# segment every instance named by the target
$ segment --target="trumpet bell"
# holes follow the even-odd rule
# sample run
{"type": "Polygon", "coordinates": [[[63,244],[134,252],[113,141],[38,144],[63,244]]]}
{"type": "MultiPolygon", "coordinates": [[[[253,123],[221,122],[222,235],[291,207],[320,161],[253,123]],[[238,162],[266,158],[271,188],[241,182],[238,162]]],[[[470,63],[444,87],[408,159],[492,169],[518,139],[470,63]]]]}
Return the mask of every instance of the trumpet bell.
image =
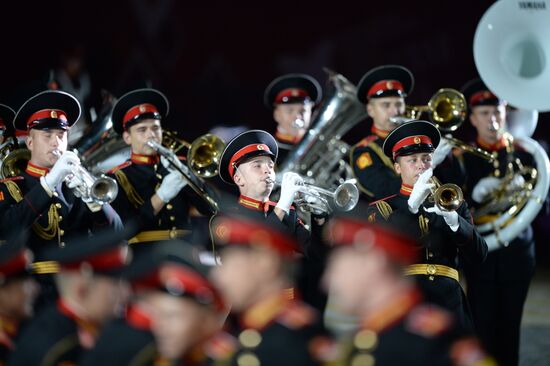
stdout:
{"type": "Polygon", "coordinates": [[[550,62],[550,23],[547,10],[550,5],[545,1],[529,2],[502,0],[494,3],[484,14],[479,22],[474,36],[473,51],[476,67],[481,78],[490,89],[496,94],[518,108],[539,110],[545,112],[550,111],[550,62]]]}
{"type": "Polygon", "coordinates": [[[208,178],[215,176],[218,172],[219,161],[225,147],[224,141],[218,136],[211,134],[206,134],[197,138],[190,146],[187,156],[187,160],[192,171],[197,175],[201,177],[208,178]]]}
{"type": "Polygon", "coordinates": [[[118,193],[118,185],[116,181],[112,178],[106,176],[102,176],[97,178],[93,184],[90,189],[91,195],[94,201],[103,204],[112,202],[116,197],[118,193]]]}
{"type": "Polygon", "coordinates": [[[357,204],[359,199],[359,191],[356,185],[350,182],[344,182],[334,191],[333,195],[334,199],[334,203],[337,207],[339,211],[349,211],[354,208],[357,204]]]}
{"type": "Polygon", "coordinates": [[[455,184],[448,183],[440,186],[435,190],[434,197],[435,203],[440,210],[449,212],[452,211],[456,211],[460,206],[464,200],[462,190],[455,184]]]}

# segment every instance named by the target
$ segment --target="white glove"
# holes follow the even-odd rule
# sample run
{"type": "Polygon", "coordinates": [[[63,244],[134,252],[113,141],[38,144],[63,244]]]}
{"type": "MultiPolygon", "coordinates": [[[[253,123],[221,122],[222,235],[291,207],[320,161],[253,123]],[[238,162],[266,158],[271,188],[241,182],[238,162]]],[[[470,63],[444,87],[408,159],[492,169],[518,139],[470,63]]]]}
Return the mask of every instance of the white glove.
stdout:
{"type": "Polygon", "coordinates": [[[173,199],[187,183],[186,181],[179,172],[171,172],[163,178],[162,182],[156,193],[161,200],[166,203],[173,199]]]}
{"type": "Polygon", "coordinates": [[[425,211],[430,213],[434,213],[438,215],[443,217],[448,226],[450,227],[453,232],[457,231],[459,227],[459,222],[458,215],[456,211],[444,211],[440,210],[437,206],[435,206],[428,208],[424,208],[425,211]]]}
{"type": "MultiPolygon", "coordinates": [[[[322,203],[321,199],[312,195],[308,194],[309,195],[305,195],[304,200],[310,205],[318,205],[316,206],[322,205],[322,203]]],[[[311,208],[310,211],[312,214],[320,216],[325,214],[326,213],[322,210],[317,208],[311,208]]]]}
{"type": "Polygon", "coordinates": [[[442,137],[438,146],[435,150],[433,154],[432,163],[432,168],[434,168],[445,160],[449,153],[452,149],[452,145],[449,143],[447,139],[443,138],[442,137]]]}
{"type": "Polygon", "coordinates": [[[74,152],[70,151],[65,151],[57,161],[52,168],[49,173],[44,176],[44,181],[49,188],[53,191],[67,176],[73,172],[77,165],[80,165],[80,160],[74,152]]]}
{"type": "Polygon", "coordinates": [[[280,193],[280,197],[278,202],[276,206],[287,213],[288,213],[296,194],[303,183],[303,178],[296,173],[288,172],[284,173],[281,185],[280,193]]]}
{"type": "MultiPolygon", "coordinates": [[[[161,156],[160,160],[162,165],[168,170],[171,172],[176,171],[176,169],[168,160],[168,159],[163,156],[161,156]]],[[[184,172],[187,174],[189,173],[188,170],[187,166],[185,166],[174,154],[174,160],[179,168],[184,172]]]]}
{"type": "Polygon", "coordinates": [[[431,190],[434,186],[434,184],[429,182],[429,179],[433,176],[433,171],[431,168],[420,174],[415,184],[408,200],[409,211],[414,214],[418,213],[419,208],[431,192],[431,190]]]}
{"type": "Polygon", "coordinates": [[[501,184],[501,179],[494,177],[485,177],[480,180],[472,190],[472,199],[476,202],[480,203],[484,201],[490,193],[496,190],[501,184]]]}

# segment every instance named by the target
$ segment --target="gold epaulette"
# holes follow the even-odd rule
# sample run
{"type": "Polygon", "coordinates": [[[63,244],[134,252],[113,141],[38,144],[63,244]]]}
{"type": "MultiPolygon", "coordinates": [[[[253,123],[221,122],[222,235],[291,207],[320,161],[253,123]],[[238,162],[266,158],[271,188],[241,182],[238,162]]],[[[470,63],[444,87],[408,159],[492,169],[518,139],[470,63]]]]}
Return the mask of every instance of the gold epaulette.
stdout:
{"type": "MultiPolygon", "coordinates": [[[[22,192],[19,187],[13,180],[16,180],[13,178],[17,178],[19,177],[14,177],[12,178],[4,179],[2,182],[5,184],[10,194],[17,203],[23,200],[23,196],[22,192]]],[[[23,179],[23,177],[20,178],[23,179]]]]}
{"type": "Polygon", "coordinates": [[[392,207],[385,201],[384,200],[381,200],[374,202],[374,204],[379,212],[386,221],[388,220],[393,211],[392,207]]]}
{"type": "Polygon", "coordinates": [[[114,172],[116,179],[125,192],[128,199],[131,204],[136,208],[137,208],[144,204],[144,200],[135,189],[129,181],[125,173],[120,169],[114,172]]]}

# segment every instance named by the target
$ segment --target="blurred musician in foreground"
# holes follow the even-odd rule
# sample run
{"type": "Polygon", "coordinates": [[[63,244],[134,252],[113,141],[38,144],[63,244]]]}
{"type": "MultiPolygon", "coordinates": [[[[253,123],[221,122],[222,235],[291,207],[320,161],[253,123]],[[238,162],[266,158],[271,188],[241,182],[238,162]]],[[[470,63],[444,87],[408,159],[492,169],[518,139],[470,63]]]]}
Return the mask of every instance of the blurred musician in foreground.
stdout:
{"type": "Polygon", "coordinates": [[[410,228],[410,234],[422,244],[417,248],[422,252],[420,262],[407,266],[405,274],[414,275],[427,300],[444,307],[453,312],[464,328],[472,328],[470,312],[458,276],[458,259],[477,265],[485,260],[487,253],[487,245],[482,237],[476,231],[466,202],[458,202],[459,206],[448,211],[439,207],[432,191],[436,188],[432,176],[432,156],[440,140],[440,134],[437,128],[429,122],[416,120],[403,125],[394,130],[387,136],[382,149],[386,156],[393,161],[396,173],[400,175],[402,183],[400,189],[390,196],[370,204],[369,221],[381,221],[398,222],[403,219],[415,221],[415,225],[410,228]]]}
{"type": "Polygon", "coordinates": [[[358,328],[350,335],[344,336],[333,354],[337,360],[326,365],[495,365],[481,348],[477,340],[457,323],[452,312],[425,300],[422,293],[411,279],[403,276],[403,271],[410,265],[419,261],[419,255],[424,255],[416,249],[417,243],[401,234],[407,227],[385,227],[379,224],[370,224],[366,221],[344,217],[333,219],[326,229],[327,238],[334,247],[329,260],[324,278],[333,298],[344,312],[359,318],[358,328]]]}
{"type": "MultiPolygon", "coordinates": [[[[275,185],[275,174],[274,167],[276,163],[278,151],[278,146],[273,136],[263,130],[252,130],[240,134],[228,143],[221,157],[219,172],[221,178],[227,183],[236,185],[240,193],[237,204],[231,203],[226,211],[263,220],[294,237],[298,243],[299,252],[304,255],[304,271],[301,275],[300,286],[304,300],[320,309],[324,306],[324,297],[318,287],[318,283],[326,254],[326,247],[321,244],[321,229],[327,218],[327,213],[314,210],[312,217],[311,231],[307,229],[299,218],[293,205],[295,196],[303,184],[303,179],[298,174],[291,172],[285,173],[282,178],[279,201],[274,203],[268,199],[275,185]]],[[[316,197],[309,197],[310,202],[315,203],[316,197]]]]}
{"type": "MultiPolygon", "coordinates": [[[[398,191],[401,185],[401,179],[394,169],[392,160],[383,153],[382,146],[384,140],[388,134],[402,123],[395,118],[404,116],[406,106],[405,99],[412,91],[414,84],[414,78],[409,69],[399,65],[384,65],[369,70],[361,79],[357,88],[357,98],[366,105],[367,112],[372,121],[371,134],[352,147],[350,154],[351,164],[360,189],[364,193],[363,198],[370,202],[384,198],[398,191]]],[[[433,169],[444,160],[450,150],[450,145],[443,143],[434,153],[432,164],[433,169]]]]}
{"type": "MultiPolygon", "coordinates": [[[[464,264],[468,288],[468,295],[473,315],[476,331],[488,350],[493,353],[500,365],[517,365],[519,355],[520,329],[523,307],[527,296],[529,285],[535,270],[535,246],[532,229],[529,224],[526,229],[507,246],[490,252],[482,266],[474,266],[469,263],[464,264]]],[[[521,189],[524,182],[522,175],[517,174],[510,180],[509,163],[515,172],[522,166],[535,167],[534,157],[515,144],[503,133],[506,129],[506,111],[507,103],[490,91],[480,79],[474,79],[463,87],[463,92],[467,99],[470,109],[470,121],[478,133],[475,145],[487,151],[498,154],[496,159],[493,163],[472,154],[462,154],[467,175],[467,201],[475,211],[485,205],[491,198],[493,193],[502,188],[506,190],[506,195],[511,195],[514,190],[521,189]]]]}
{"type": "Polygon", "coordinates": [[[262,220],[228,215],[214,217],[212,224],[212,230],[215,241],[219,244],[222,265],[214,268],[212,275],[236,319],[234,327],[228,329],[228,334],[218,339],[226,339],[225,352],[215,357],[214,365],[237,365],[241,364],[262,365],[318,365],[317,353],[319,347],[326,343],[326,337],[320,325],[320,318],[315,310],[289,294],[288,289],[293,286],[295,272],[298,266],[296,253],[299,249],[296,242],[291,236],[262,220]]]}
{"type": "Polygon", "coordinates": [[[264,102],[266,107],[273,110],[273,118],[277,124],[275,137],[279,146],[279,152],[278,157],[279,161],[284,161],[287,155],[302,138],[308,129],[311,121],[312,110],[321,99],[322,95],[322,90],[318,82],[310,76],[305,74],[286,74],[275,79],[269,84],[264,93],[264,102]]]}
{"type": "Polygon", "coordinates": [[[33,270],[42,289],[37,305],[41,306],[44,302],[54,299],[56,295],[51,274],[57,272],[57,263],[44,261],[42,252],[53,247],[64,247],[66,240],[103,227],[120,225],[120,219],[109,204],[85,203],[75,195],[71,188],[75,180],[71,178],[81,162],[76,154],[67,150],[67,140],[70,128],[78,121],[80,114],[80,106],[74,97],[64,92],[56,91],[44,91],[30,98],[18,111],[13,123],[16,130],[28,132],[27,146],[32,156],[20,176],[5,178],[0,185],[0,235],[5,238],[12,232],[29,231],[28,245],[34,255],[33,270]]]}
{"type": "Polygon", "coordinates": [[[179,240],[164,242],[154,246],[149,256],[141,256],[128,265],[122,275],[132,286],[132,294],[124,316],[112,321],[104,327],[93,349],[87,353],[79,365],[84,366],[102,365],[106,366],[131,365],[151,365],[168,364],[168,360],[181,360],[186,365],[202,365],[206,357],[203,343],[221,328],[226,311],[219,292],[208,279],[209,268],[201,264],[196,257],[195,247],[179,240]]]}
{"type": "Polygon", "coordinates": [[[147,250],[149,243],[191,236],[190,210],[191,206],[201,207],[201,201],[188,186],[181,173],[175,169],[151,147],[147,143],[150,139],[161,144],[163,135],[162,122],[169,113],[169,102],[160,91],[153,89],[137,89],[126,94],[119,98],[113,109],[112,118],[114,129],[131,148],[131,158],[108,172],[116,179],[120,187],[118,195],[113,204],[124,223],[135,219],[139,225],[137,231],[128,239],[133,248],[133,252],[138,255],[147,250]]]}
{"type": "Polygon", "coordinates": [[[32,278],[29,270],[32,259],[32,253],[24,247],[20,237],[18,240],[11,239],[0,245],[0,365],[5,365],[7,359],[12,351],[17,347],[18,341],[19,329],[22,323],[33,315],[33,302],[38,292],[38,288],[36,283],[32,278]]]}
{"type": "Polygon", "coordinates": [[[128,249],[126,241],[122,239],[124,232],[118,232],[108,229],[91,238],[84,234],[81,238],[72,239],[65,248],[53,248],[44,255],[49,259],[59,263],[59,272],[55,276],[60,295],[58,301],[52,304],[32,319],[21,335],[21,340],[16,350],[11,355],[7,364],[11,366],[42,365],[76,365],[84,351],[92,348],[102,326],[122,308],[127,293],[119,278],[122,269],[126,264],[128,249]]]}

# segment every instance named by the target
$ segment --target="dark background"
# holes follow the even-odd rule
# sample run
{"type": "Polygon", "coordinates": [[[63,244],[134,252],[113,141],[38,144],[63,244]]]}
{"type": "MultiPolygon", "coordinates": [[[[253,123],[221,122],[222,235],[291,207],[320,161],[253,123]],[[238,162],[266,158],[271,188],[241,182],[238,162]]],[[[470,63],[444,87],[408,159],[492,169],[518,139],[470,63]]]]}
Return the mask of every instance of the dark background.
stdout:
{"type": "MultiPolygon", "coordinates": [[[[327,67],[343,75],[355,84],[368,69],[381,65],[393,63],[407,66],[415,75],[416,85],[407,101],[411,104],[426,104],[432,94],[441,87],[459,88],[477,75],[472,49],[474,33],[481,17],[493,2],[476,0],[460,1],[333,1],[327,4],[299,1],[256,2],[256,6],[245,6],[233,1],[203,3],[171,0],[74,1],[20,1],[9,6],[2,4],[2,51],[0,101],[17,108],[47,83],[49,70],[57,67],[68,49],[81,49],[93,87],[91,104],[99,107],[99,90],[104,89],[117,96],[137,87],[151,86],[165,92],[171,104],[171,112],[164,124],[190,141],[216,125],[242,125],[274,131],[271,112],[263,106],[263,90],[272,79],[284,73],[303,72],[315,77],[324,85],[326,78],[322,68],[327,67]]],[[[353,144],[367,133],[370,123],[364,122],[352,129],[343,139],[353,144]]],[[[548,135],[549,112],[540,115],[535,137],[544,140],[548,135]]],[[[466,122],[457,136],[469,136],[471,129],[466,122]]]]}

